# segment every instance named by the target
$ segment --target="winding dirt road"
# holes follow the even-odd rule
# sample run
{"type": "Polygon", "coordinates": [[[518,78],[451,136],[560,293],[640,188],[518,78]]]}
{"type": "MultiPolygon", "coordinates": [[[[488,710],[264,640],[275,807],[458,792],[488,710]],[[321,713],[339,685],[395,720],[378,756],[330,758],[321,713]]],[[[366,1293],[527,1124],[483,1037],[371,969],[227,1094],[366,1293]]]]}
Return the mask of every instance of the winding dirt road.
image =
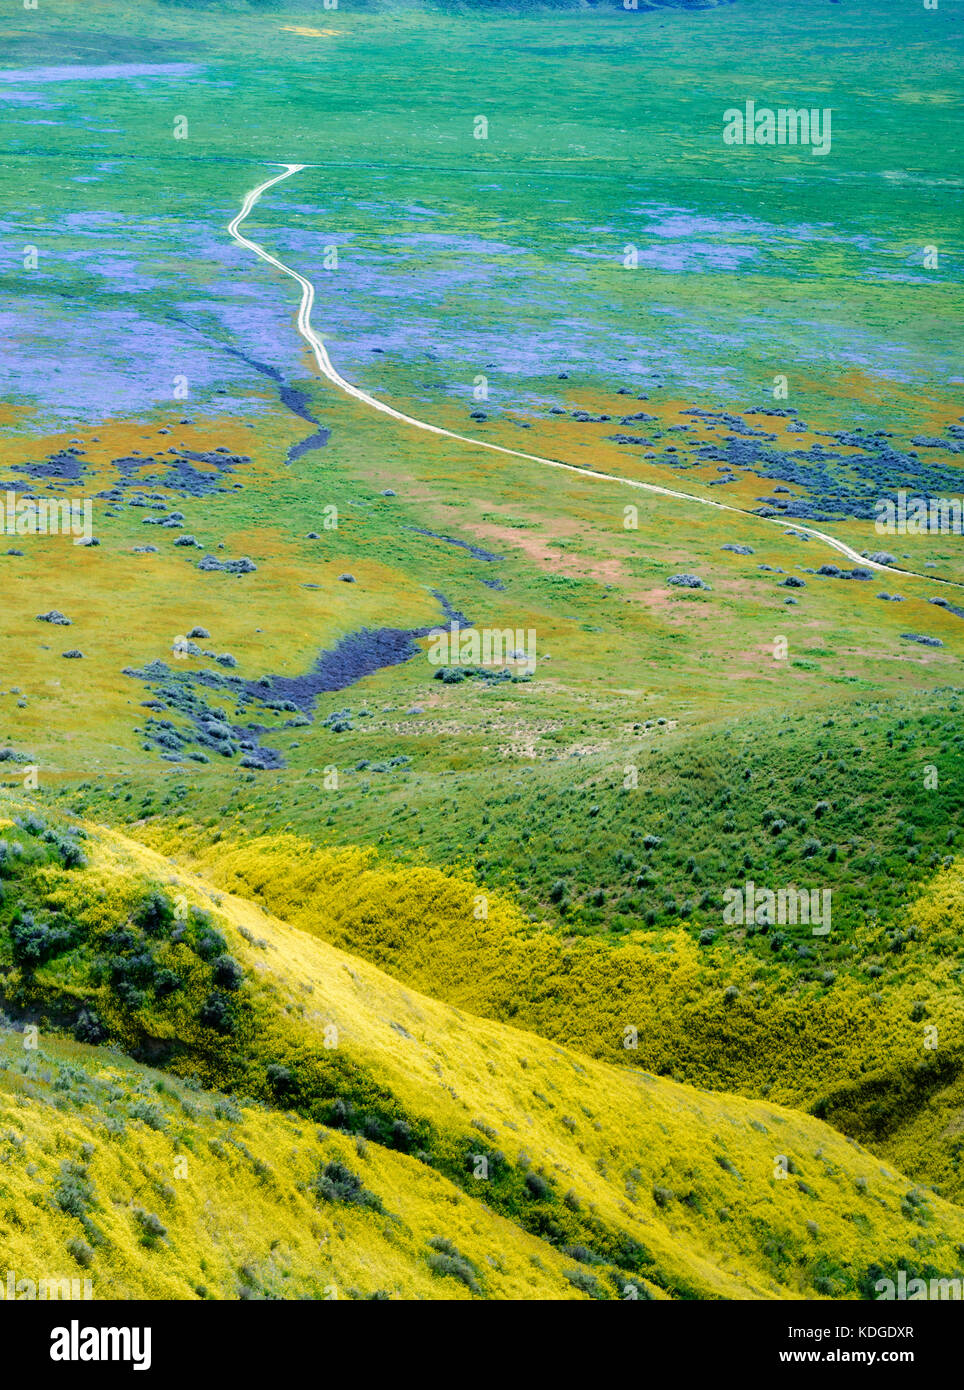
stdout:
{"type": "Polygon", "coordinates": [[[348,382],[334,367],[323,341],[311,326],[311,314],[316,293],[312,282],[243,235],[239,229],[260,198],[268,189],[310,166],[302,164],[284,164],[280,173],[247,192],[239,212],[226,229],[235,241],[297,282],[303,291],[297,320],[298,331],[311,348],[321,374],[344,393],[380,413],[412,427],[478,448],[620,486],[683,500],[737,515],[745,520],[778,526],[785,531],[790,528],[818,539],[859,566],[886,573],[964,588],[964,584],[887,565],[868,559],[838,538],[787,518],[770,518],[706,498],[654,484],[609,474],[465,436],[401,412],[348,382]]]}

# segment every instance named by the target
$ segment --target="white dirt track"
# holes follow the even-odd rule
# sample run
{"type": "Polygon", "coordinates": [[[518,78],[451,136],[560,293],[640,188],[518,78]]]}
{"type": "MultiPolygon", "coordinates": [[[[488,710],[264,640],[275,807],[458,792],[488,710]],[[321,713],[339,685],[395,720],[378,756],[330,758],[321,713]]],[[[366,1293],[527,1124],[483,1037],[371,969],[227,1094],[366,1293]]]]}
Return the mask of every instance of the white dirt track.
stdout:
{"type": "Polygon", "coordinates": [[[323,341],[310,323],[315,294],[312,282],[242,234],[239,228],[260,198],[268,189],[310,166],[302,164],[283,164],[281,172],[246,193],[240,212],[227,226],[230,236],[239,244],[298,283],[302,292],[297,321],[298,331],[311,348],[321,375],[347,395],[376,411],[409,426],[471,446],[540,465],[566,471],[615,486],[631,488],[713,508],[739,516],[746,522],[769,524],[803,533],[818,539],[859,566],[890,574],[960,587],[964,585],[873,561],[835,537],[787,518],[770,518],[706,498],[654,484],[613,475],[465,436],[401,412],[347,381],[334,367],[323,341]]]}

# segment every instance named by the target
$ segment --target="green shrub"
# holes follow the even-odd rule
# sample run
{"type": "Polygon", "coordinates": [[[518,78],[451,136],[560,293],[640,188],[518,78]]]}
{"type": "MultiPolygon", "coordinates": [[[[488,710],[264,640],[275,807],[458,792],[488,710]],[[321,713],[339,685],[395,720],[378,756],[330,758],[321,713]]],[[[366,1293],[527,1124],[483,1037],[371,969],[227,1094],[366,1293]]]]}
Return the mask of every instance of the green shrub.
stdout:
{"type": "Polygon", "coordinates": [[[218,992],[212,992],[200,1010],[199,1019],[203,1025],[210,1028],[223,1035],[229,1035],[233,1033],[235,1027],[231,1012],[230,1001],[227,996],[218,992]]]}
{"type": "Polygon", "coordinates": [[[134,1207],[133,1212],[134,1218],[141,1231],[141,1243],[149,1248],[153,1248],[167,1233],[166,1229],[155,1213],[148,1211],[141,1207],[134,1207]]]}
{"type": "Polygon", "coordinates": [[[175,916],[174,909],[168,898],[161,892],[157,890],[150,893],[135,909],[131,919],[149,935],[156,936],[162,935],[173,921],[175,916]]]}
{"type": "Polygon", "coordinates": [[[359,1178],[340,1162],[333,1161],[326,1164],[313,1183],[311,1189],[320,1200],[333,1203],[341,1203],[360,1206],[379,1212],[384,1210],[381,1200],[377,1195],[365,1189],[359,1178]]]}
{"type": "Polygon", "coordinates": [[[212,972],[215,984],[224,989],[235,990],[239,988],[244,979],[242,967],[229,955],[225,954],[216,958],[213,964],[212,972]]]}
{"type": "Polygon", "coordinates": [[[594,1299],[601,1299],[605,1297],[604,1291],[595,1276],[582,1269],[564,1270],[564,1276],[575,1288],[587,1294],[594,1299]]]}
{"type": "Polygon", "coordinates": [[[66,1248],[68,1252],[82,1268],[89,1268],[94,1258],[94,1249],[85,1241],[78,1238],[73,1238],[67,1242],[66,1248]]]}
{"type": "Polygon", "coordinates": [[[58,1207],[64,1212],[79,1219],[84,1218],[96,1203],[93,1188],[89,1182],[87,1169],[84,1165],[69,1161],[63,1161],[60,1167],[60,1175],[54,1187],[53,1196],[58,1207]]]}
{"type": "Polygon", "coordinates": [[[525,1179],[525,1186],[530,1196],[535,1200],[544,1200],[551,1195],[551,1188],[546,1179],[536,1172],[527,1172],[525,1179]]]}
{"type": "Polygon", "coordinates": [[[474,1271],[467,1261],[461,1257],[457,1258],[442,1254],[433,1254],[428,1259],[429,1266],[436,1275],[454,1277],[458,1279],[468,1287],[473,1294],[482,1295],[482,1289],[478,1282],[474,1271]]]}
{"type": "Polygon", "coordinates": [[[12,955],[15,962],[27,971],[31,971],[48,960],[70,949],[73,943],[73,935],[71,931],[38,923],[31,912],[24,910],[17,913],[9,928],[12,955]]]}

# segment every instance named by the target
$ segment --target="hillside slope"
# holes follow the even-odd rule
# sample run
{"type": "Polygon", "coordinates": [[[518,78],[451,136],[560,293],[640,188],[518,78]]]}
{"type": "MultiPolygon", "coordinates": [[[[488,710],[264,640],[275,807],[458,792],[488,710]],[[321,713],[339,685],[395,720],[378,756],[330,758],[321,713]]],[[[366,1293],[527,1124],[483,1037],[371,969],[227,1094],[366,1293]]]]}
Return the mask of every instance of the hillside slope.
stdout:
{"type": "Polygon", "coordinates": [[[24,1048],[25,1037],[9,1031],[0,1041],[0,1243],[16,1280],[81,1280],[95,1299],[376,1298],[437,1299],[468,1298],[473,1281],[490,1298],[532,1299],[580,1296],[564,1273],[574,1262],[491,1211],[415,1160],[258,1106],[240,1105],[139,1065],[112,1051],[48,1037],[37,1050],[24,1048]],[[334,1201],[323,1193],[320,1180],[333,1163],[356,1175],[362,1186],[358,1193],[339,1175],[346,1197],[334,1201]],[[447,1266],[439,1230],[443,1223],[458,1253],[447,1266]]]}
{"type": "MultiPolygon", "coordinates": [[[[948,1276],[960,1265],[964,1212],[904,1178],[818,1120],[765,1102],[707,1093],[636,1069],[613,1067],[495,1021],[477,1018],[406,987],[371,965],[271,916],[243,898],[218,894],[150,849],[95,827],[49,827],[20,813],[3,831],[6,895],[0,913],[4,994],[9,1009],[21,1018],[52,1018],[88,1037],[109,1038],[169,1071],[364,1137],[369,1153],[408,1152],[406,1164],[384,1169],[383,1205],[394,1212],[417,1171],[430,1169],[542,1241],[569,1252],[581,1288],[597,1296],[620,1296],[627,1281],[655,1296],[736,1298],[866,1296],[879,1273],[905,1264],[948,1276]]],[[[465,1254],[454,1226],[433,1233],[465,1254]]]]}
{"type": "Polygon", "coordinates": [[[369,848],[319,849],[292,835],[198,845],[189,833],[145,826],[140,832],[181,853],[219,885],[254,898],[295,925],[371,960],[407,983],[474,1012],[517,1024],[615,1063],[643,1065],[661,1074],[810,1109],[955,1199],[964,1191],[956,1105],[964,1073],[964,1001],[961,994],[960,904],[964,895],[964,863],[949,860],[904,907],[899,931],[874,921],[822,941],[804,925],[765,932],[733,926],[698,935],[685,920],[674,929],[636,929],[617,942],[563,938],[543,925],[533,927],[508,897],[486,892],[468,873],[444,873],[433,867],[391,863],[369,848]]]}

